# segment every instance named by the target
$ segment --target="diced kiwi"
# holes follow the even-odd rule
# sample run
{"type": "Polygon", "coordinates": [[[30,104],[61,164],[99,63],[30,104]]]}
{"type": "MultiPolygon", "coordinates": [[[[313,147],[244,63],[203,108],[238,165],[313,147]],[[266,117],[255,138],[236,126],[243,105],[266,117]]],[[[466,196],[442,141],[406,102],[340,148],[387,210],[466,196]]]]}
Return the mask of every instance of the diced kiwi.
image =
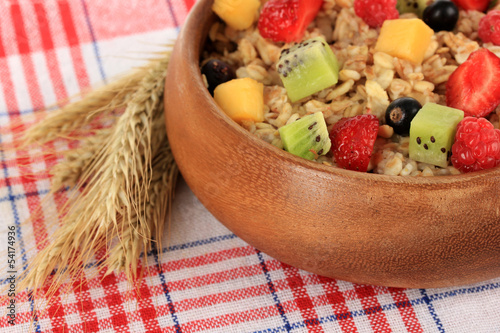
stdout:
{"type": "Polygon", "coordinates": [[[426,103],[413,119],[410,126],[410,134],[409,157],[416,161],[435,165],[441,167],[447,167],[451,153],[451,147],[454,141],[457,126],[464,116],[464,112],[457,109],[433,103],[426,103]]]}
{"type": "Polygon", "coordinates": [[[334,85],[338,82],[339,65],[336,57],[324,38],[320,37],[316,37],[302,42],[282,51],[280,58],[277,64],[277,70],[280,75],[284,86],[291,101],[294,102],[334,85]]]}
{"type": "Polygon", "coordinates": [[[429,0],[397,0],[397,4],[396,7],[399,13],[401,14],[408,13],[412,13],[416,14],[419,18],[422,18],[423,11],[427,6],[427,2],[428,4],[429,0]]]}
{"type": "Polygon", "coordinates": [[[331,146],[331,142],[324,117],[321,111],[308,115],[282,127],[279,130],[280,136],[285,150],[300,157],[311,160],[317,159],[320,155],[324,155],[329,152],[331,146]]]}

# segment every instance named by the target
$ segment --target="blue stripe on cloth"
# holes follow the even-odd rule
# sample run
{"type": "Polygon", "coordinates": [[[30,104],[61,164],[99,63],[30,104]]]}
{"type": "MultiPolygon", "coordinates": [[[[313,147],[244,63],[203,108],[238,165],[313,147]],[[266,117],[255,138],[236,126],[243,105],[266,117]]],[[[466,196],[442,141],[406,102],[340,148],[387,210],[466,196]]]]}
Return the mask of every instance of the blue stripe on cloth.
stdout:
{"type": "Polygon", "coordinates": [[[429,297],[431,301],[438,300],[439,300],[460,295],[471,294],[477,293],[489,290],[492,290],[500,288],[500,282],[495,282],[497,283],[491,283],[479,286],[468,288],[463,288],[434,294],[429,297]]]}
{"type": "Polygon", "coordinates": [[[44,190],[40,191],[37,191],[29,192],[22,194],[13,195],[9,195],[6,197],[0,198],[0,204],[1,202],[10,201],[15,201],[24,199],[35,196],[42,195],[46,194],[50,192],[50,190],[44,190]]]}
{"type": "MultiPolygon", "coordinates": [[[[19,242],[21,257],[23,265],[23,270],[27,270],[27,262],[25,246],[24,241],[22,234],[21,228],[21,224],[15,198],[10,181],[8,170],[8,167],[5,162],[5,157],[4,152],[0,149],[0,154],[1,164],[10,202],[13,215],[14,219],[14,223],[16,228],[16,237],[19,242]]],[[[35,311],[35,305],[33,299],[30,298],[30,308],[31,312],[35,314],[33,319],[33,323],[36,332],[41,332],[41,328],[36,316],[35,311]]],[[[0,144],[2,143],[2,139],[0,135],[0,144]]]]}
{"type": "MultiPolygon", "coordinates": [[[[161,282],[162,288],[167,301],[167,305],[173,321],[174,322],[175,332],[178,333],[182,333],[182,330],[176,313],[175,308],[166,280],[165,276],[161,269],[159,269],[159,275],[161,282]]],[[[159,251],[154,251],[154,249],[153,249],[155,261],[157,266],[161,268],[161,265],[159,261],[158,254],[159,251]]]]}
{"type": "MultiPolygon", "coordinates": [[[[4,153],[0,149],[0,155],[3,172],[7,190],[8,194],[7,200],[11,201],[11,207],[13,214],[14,219],[14,223],[16,227],[16,235],[18,239],[19,243],[21,247],[21,256],[23,263],[23,269],[27,269],[27,261],[25,249],[24,241],[20,227],[21,227],[21,224],[18,211],[16,205],[15,200],[16,202],[16,196],[14,196],[12,188],[10,183],[10,179],[8,173],[8,168],[5,162],[5,157],[4,153]]],[[[2,142],[0,136],[0,143],[2,142]]]]}
{"type": "Polygon", "coordinates": [[[33,294],[31,291],[28,293],[28,297],[30,304],[30,309],[33,315],[33,324],[35,327],[35,332],[42,332],[41,329],[38,317],[38,312],[34,307],[35,301],[35,297],[34,299],[33,294]]]}
{"type": "Polygon", "coordinates": [[[172,5],[171,0],[166,0],[168,7],[172,17],[173,21],[175,25],[176,32],[179,33],[180,29],[179,24],[179,22],[176,16],[175,9],[174,11],[174,6],[172,5]]]}
{"type": "MultiPolygon", "coordinates": [[[[195,247],[206,245],[218,242],[233,239],[238,237],[234,234],[226,234],[196,241],[177,245],[170,246],[162,249],[162,253],[166,253],[166,252],[182,250],[195,247]]],[[[147,254],[150,255],[155,255],[153,254],[155,253],[151,252],[147,254]]]]}
{"type": "Polygon", "coordinates": [[[49,107],[45,108],[37,109],[18,110],[12,111],[6,110],[8,111],[0,111],[0,117],[9,117],[13,115],[14,114],[17,116],[21,116],[28,115],[39,112],[44,112],[58,109],[58,107],[54,106],[53,107],[49,107]]]}
{"type": "Polygon", "coordinates": [[[436,325],[437,329],[441,332],[445,333],[442,323],[437,314],[432,303],[431,299],[428,295],[426,289],[420,289],[420,292],[423,297],[422,299],[425,303],[427,306],[428,310],[436,325]]]}
{"type": "MultiPolygon", "coordinates": [[[[33,110],[31,109],[27,110],[23,110],[17,111],[14,113],[17,115],[28,115],[33,113],[33,110]]],[[[13,114],[11,112],[7,111],[5,112],[0,112],[0,116],[3,117],[9,117],[13,114]]]]}
{"type": "Polygon", "coordinates": [[[85,0],[81,0],[81,2],[84,12],[85,17],[90,34],[92,39],[92,43],[97,61],[98,63],[100,74],[102,79],[106,84],[106,77],[99,50],[98,45],[95,34],[94,29],[91,22],[88,10],[87,5],[85,0]]]}
{"type": "Polygon", "coordinates": [[[284,326],[280,327],[287,332],[291,332],[291,327],[285,312],[277,294],[266,264],[262,254],[259,250],[255,250],[257,251],[257,255],[259,259],[260,265],[263,271],[266,278],[268,287],[271,292],[275,305],[284,323],[284,326]]]}

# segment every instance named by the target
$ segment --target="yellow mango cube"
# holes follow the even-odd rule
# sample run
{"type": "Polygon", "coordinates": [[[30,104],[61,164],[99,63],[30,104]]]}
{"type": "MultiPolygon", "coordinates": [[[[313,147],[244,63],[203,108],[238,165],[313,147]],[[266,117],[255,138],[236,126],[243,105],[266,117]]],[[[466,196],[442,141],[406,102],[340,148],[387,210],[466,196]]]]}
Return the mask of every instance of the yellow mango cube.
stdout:
{"type": "Polygon", "coordinates": [[[249,28],[256,20],[258,16],[258,11],[261,4],[260,0],[215,0],[212,6],[212,9],[227,25],[236,30],[244,30],[249,28]]]}
{"type": "Polygon", "coordinates": [[[248,120],[256,122],[262,122],[264,119],[264,87],[262,83],[250,78],[241,78],[228,81],[217,86],[214,91],[214,99],[221,109],[231,118],[237,122],[248,120]]]}
{"type": "Polygon", "coordinates": [[[431,42],[434,31],[420,19],[414,18],[409,19],[397,19],[384,21],[374,50],[386,53],[392,56],[407,60],[414,64],[418,64],[422,63],[425,54],[431,42]]]}

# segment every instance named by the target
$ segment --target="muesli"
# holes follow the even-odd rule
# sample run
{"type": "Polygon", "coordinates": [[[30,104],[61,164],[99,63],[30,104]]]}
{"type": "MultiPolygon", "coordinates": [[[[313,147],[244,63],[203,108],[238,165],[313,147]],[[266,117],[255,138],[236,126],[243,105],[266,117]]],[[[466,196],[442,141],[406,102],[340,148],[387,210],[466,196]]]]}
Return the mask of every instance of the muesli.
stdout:
{"type": "Polygon", "coordinates": [[[484,8],[468,9],[467,1],[453,1],[339,0],[214,0],[213,10],[221,18],[211,26],[200,65],[207,87],[219,105],[228,115],[251,133],[273,145],[302,157],[332,166],[387,175],[414,176],[452,175],[500,166],[500,5],[495,6],[487,0],[484,8]]]}

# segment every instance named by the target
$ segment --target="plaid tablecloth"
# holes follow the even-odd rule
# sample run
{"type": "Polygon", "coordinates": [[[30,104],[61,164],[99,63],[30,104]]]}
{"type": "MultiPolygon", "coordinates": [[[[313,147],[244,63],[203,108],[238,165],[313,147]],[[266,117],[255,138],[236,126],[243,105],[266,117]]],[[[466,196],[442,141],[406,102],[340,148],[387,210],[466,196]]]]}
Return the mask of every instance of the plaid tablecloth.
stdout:
{"type": "MultiPolygon", "coordinates": [[[[15,325],[9,324],[10,298],[6,293],[1,295],[0,332],[307,332],[500,332],[500,278],[473,285],[442,289],[399,289],[358,284],[330,279],[308,273],[281,263],[245,243],[225,228],[207,212],[182,180],[177,188],[169,246],[162,249],[161,270],[151,271],[139,286],[140,296],[133,292],[121,273],[89,278],[83,286],[66,294],[57,294],[51,304],[45,304],[44,311],[34,313],[34,301],[25,291],[16,290],[15,325]]],[[[187,0],[0,0],[0,107],[1,143],[11,142],[10,125],[52,105],[89,87],[112,78],[143,62],[151,52],[163,50],[165,45],[174,39],[194,2],[187,0]]],[[[43,171],[53,164],[53,160],[35,160],[9,156],[0,151],[0,267],[7,267],[8,255],[7,249],[8,231],[15,228],[15,249],[20,259],[15,270],[20,271],[49,240],[54,230],[43,218],[23,223],[43,200],[56,203],[56,198],[47,198],[51,178],[43,171]],[[37,177],[27,177],[31,173],[36,173],[37,177]]],[[[11,275],[6,269],[1,274],[3,288],[11,275]]],[[[149,255],[149,262],[158,263],[158,256],[149,255]]],[[[44,305],[44,299],[37,299],[37,303],[44,305]]]]}

